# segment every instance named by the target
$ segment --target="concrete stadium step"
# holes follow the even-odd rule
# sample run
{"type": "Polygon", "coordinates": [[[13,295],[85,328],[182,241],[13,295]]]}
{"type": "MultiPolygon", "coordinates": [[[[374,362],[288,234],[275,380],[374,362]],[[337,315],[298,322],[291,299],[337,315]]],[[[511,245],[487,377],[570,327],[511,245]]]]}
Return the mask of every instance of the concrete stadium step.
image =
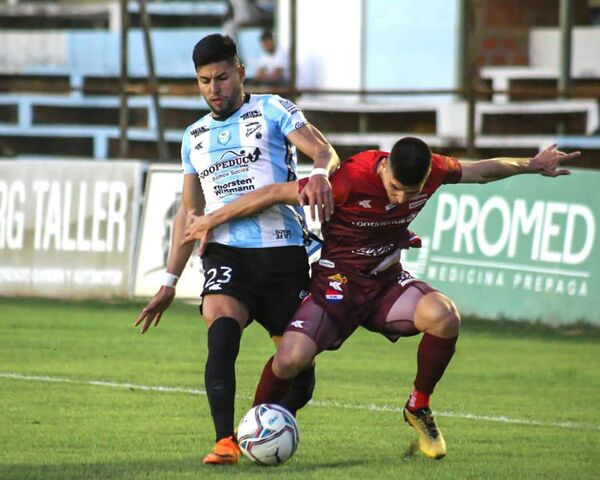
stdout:
{"type": "Polygon", "coordinates": [[[69,94],[71,91],[71,79],[69,75],[65,74],[45,74],[29,73],[25,74],[13,73],[0,73],[0,92],[9,93],[37,93],[60,94],[69,94]]]}
{"type": "MultiPolygon", "coordinates": [[[[548,68],[501,66],[490,66],[481,69],[481,80],[491,89],[500,91],[488,99],[496,103],[506,103],[511,101],[546,100],[556,96],[557,92],[559,75],[557,69],[548,68]]],[[[587,75],[581,74],[573,75],[570,81],[572,98],[600,98],[600,76],[591,74],[587,75]]]]}
{"type": "Polygon", "coordinates": [[[561,100],[530,102],[515,102],[506,104],[486,103],[478,103],[476,107],[476,131],[484,135],[555,135],[559,134],[568,135],[580,135],[591,134],[597,131],[599,125],[598,114],[598,105],[595,100],[561,100]]]}
{"type": "MultiPolygon", "coordinates": [[[[32,125],[76,125],[80,126],[87,125],[98,125],[113,126],[119,124],[119,107],[88,106],[44,105],[32,105],[32,125]]],[[[128,126],[144,127],[148,127],[148,109],[143,107],[141,108],[128,108],[128,126]]]]}
{"type": "Polygon", "coordinates": [[[297,102],[304,112],[308,119],[322,131],[346,133],[354,132],[358,133],[410,131],[422,134],[432,134],[437,132],[440,106],[418,103],[369,102],[360,100],[337,100],[312,98],[308,99],[300,97],[297,102]]]}
{"type": "MultiPolygon", "coordinates": [[[[120,22],[120,7],[118,1],[93,4],[59,3],[42,2],[36,3],[19,3],[12,5],[0,5],[0,28],[9,28],[14,30],[57,29],[77,28],[82,29],[107,29],[116,30],[120,22]]],[[[211,27],[220,28],[227,14],[227,2],[223,0],[211,0],[199,2],[148,2],[147,9],[153,28],[211,27]]],[[[130,24],[134,29],[140,26],[139,2],[129,2],[130,24]]],[[[272,26],[272,15],[265,18],[265,26],[272,26]]]]}

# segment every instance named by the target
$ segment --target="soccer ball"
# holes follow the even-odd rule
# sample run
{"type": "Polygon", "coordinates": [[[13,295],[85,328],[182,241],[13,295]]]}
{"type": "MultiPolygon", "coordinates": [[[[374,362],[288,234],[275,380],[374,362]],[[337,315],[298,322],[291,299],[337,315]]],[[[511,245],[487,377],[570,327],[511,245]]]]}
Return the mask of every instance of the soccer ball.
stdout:
{"type": "Polygon", "coordinates": [[[277,465],[285,462],[295,453],[299,440],[299,432],[297,424],[292,414],[281,406],[273,404],[260,404],[249,410],[240,423],[237,432],[237,437],[241,450],[246,457],[260,465],[277,465]]]}

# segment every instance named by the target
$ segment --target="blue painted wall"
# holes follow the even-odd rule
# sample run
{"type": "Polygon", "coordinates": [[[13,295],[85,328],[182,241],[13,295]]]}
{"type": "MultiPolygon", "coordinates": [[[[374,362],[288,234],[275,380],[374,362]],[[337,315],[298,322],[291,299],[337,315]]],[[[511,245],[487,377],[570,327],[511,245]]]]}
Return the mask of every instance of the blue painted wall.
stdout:
{"type": "Polygon", "coordinates": [[[364,86],[368,89],[454,88],[456,84],[457,43],[458,37],[458,0],[367,0],[365,15],[365,45],[364,86]]]}
{"type": "MultiPolygon", "coordinates": [[[[68,35],[69,74],[118,76],[120,69],[120,60],[119,33],[112,32],[73,30],[68,35]]],[[[152,32],[152,39],[156,72],[159,76],[194,77],[192,57],[193,48],[197,41],[206,35],[218,32],[214,29],[199,29],[163,30],[157,29],[152,32]]],[[[248,76],[253,76],[261,52],[259,38],[261,29],[245,29],[239,33],[239,46],[242,59],[246,64],[248,76]]],[[[143,38],[141,30],[131,30],[128,37],[129,47],[129,72],[131,76],[143,76],[147,74],[143,38]]]]}

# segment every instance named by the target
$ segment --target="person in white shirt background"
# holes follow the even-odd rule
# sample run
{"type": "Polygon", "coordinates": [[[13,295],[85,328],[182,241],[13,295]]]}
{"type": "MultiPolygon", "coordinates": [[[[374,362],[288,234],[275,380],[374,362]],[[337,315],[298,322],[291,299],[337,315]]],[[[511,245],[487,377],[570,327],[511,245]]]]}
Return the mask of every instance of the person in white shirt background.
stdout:
{"type": "Polygon", "coordinates": [[[267,30],[263,32],[260,38],[263,55],[260,57],[257,71],[254,77],[254,82],[256,85],[277,86],[282,86],[286,85],[289,79],[288,72],[288,63],[286,54],[282,49],[278,49],[272,32],[267,30]]]}

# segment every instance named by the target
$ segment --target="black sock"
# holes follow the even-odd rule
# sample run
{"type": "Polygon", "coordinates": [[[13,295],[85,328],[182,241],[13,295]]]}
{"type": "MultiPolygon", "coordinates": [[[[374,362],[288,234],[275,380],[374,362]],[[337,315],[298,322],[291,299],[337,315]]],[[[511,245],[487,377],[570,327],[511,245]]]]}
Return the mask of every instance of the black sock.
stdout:
{"type": "Polygon", "coordinates": [[[235,362],[239,351],[241,336],[241,330],[237,321],[229,317],[220,317],[213,322],[208,331],[208,354],[205,369],[205,386],[216,433],[216,441],[229,436],[233,435],[234,407],[236,385],[235,370],[235,362]]]}
{"type": "Polygon", "coordinates": [[[312,397],[316,382],[315,375],[315,367],[314,365],[300,372],[293,380],[280,402],[280,404],[295,416],[297,411],[307,404],[312,397]]]}

